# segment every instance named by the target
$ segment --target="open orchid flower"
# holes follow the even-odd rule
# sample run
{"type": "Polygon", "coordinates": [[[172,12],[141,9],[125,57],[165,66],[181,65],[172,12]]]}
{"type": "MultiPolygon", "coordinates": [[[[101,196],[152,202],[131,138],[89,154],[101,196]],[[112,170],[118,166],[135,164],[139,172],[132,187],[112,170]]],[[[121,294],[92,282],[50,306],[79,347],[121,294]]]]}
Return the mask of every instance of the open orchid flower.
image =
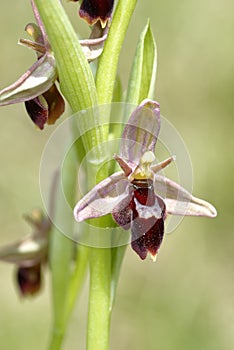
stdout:
{"type": "Polygon", "coordinates": [[[0,91],[0,106],[21,102],[25,102],[26,109],[31,119],[40,129],[44,128],[45,123],[52,124],[57,120],[64,111],[64,101],[55,84],[57,78],[56,65],[54,57],[51,51],[45,30],[33,1],[32,0],[32,5],[35,17],[38,25],[34,24],[27,25],[25,29],[29,35],[33,38],[33,41],[21,39],[19,43],[35,50],[37,54],[37,61],[13,84],[0,91]]]}
{"type": "MultiPolygon", "coordinates": [[[[33,38],[33,41],[25,39],[20,39],[19,43],[36,51],[37,57],[37,61],[14,83],[0,91],[0,106],[12,104],[21,102],[25,102],[27,112],[32,120],[38,128],[42,130],[45,124],[54,124],[64,111],[65,105],[63,98],[57,88],[55,83],[58,79],[55,59],[52,51],[42,22],[33,0],[32,5],[37,24],[28,24],[25,29],[29,35],[33,38]]],[[[80,41],[84,54],[88,61],[92,61],[101,55],[104,43],[107,36],[107,30],[102,32],[93,27],[92,38],[80,41]],[[95,37],[100,33],[101,37],[95,37]]]]}
{"type": "Polygon", "coordinates": [[[35,208],[29,216],[25,216],[25,218],[32,226],[34,230],[32,234],[25,237],[18,241],[6,246],[0,248],[0,260],[3,261],[15,264],[17,266],[16,279],[20,291],[23,296],[34,295],[40,290],[41,284],[41,270],[42,264],[46,262],[48,251],[49,233],[51,225],[50,220],[39,210],[35,208]]]}
{"type": "MultiPolygon", "coordinates": [[[[82,0],[79,12],[80,17],[85,19],[88,23],[88,24],[93,25],[99,21],[101,22],[101,26],[104,28],[109,20],[110,20],[113,9],[114,4],[114,0],[82,0]]],[[[80,0],[70,0],[76,2],[80,0]]]]}
{"type": "Polygon", "coordinates": [[[150,100],[144,100],[139,107],[136,108],[125,127],[122,135],[120,147],[120,154],[114,158],[123,170],[113,174],[98,184],[79,201],[74,209],[74,217],[79,222],[92,218],[100,217],[110,213],[117,224],[125,230],[131,229],[132,241],[131,246],[141,259],[145,259],[149,252],[154,261],[164,236],[164,224],[167,214],[215,217],[217,214],[215,209],[212,205],[205,201],[194,197],[186,190],[178,184],[157,173],[171,163],[175,159],[171,157],[158,164],[154,164],[155,159],[154,152],[160,128],[160,111],[158,103],[150,100]]]}

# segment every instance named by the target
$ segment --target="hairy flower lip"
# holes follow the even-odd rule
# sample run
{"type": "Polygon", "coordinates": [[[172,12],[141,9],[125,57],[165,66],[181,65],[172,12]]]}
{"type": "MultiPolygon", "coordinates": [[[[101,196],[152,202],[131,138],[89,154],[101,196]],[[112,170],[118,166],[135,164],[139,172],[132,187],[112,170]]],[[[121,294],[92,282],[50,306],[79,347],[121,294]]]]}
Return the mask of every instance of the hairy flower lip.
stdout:
{"type": "Polygon", "coordinates": [[[33,296],[39,292],[41,287],[41,264],[35,264],[35,265],[27,267],[20,266],[17,271],[16,278],[17,278],[17,282],[20,292],[23,297],[32,296],[33,296]]]}
{"type": "MultiPolygon", "coordinates": [[[[93,25],[100,21],[102,28],[106,27],[107,24],[111,17],[114,5],[114,0],[83,0],[80,6],[79,14],[81,18],[83,18],[89,25],[93,25]]],[[[70,0],[74,2],[80,1],[78,0],[70,0]]]]}
{"type": "Polygon", "coordinates": [[[154,157],[154,151],[160,128],[160,113],[159,106],[157,102],[146,99],[133,111],[124,129],[122,136],[119,155],[114,155],[114,159],[118,162],[122,170],[111,175],[99,183],[84,196],[77,204],[74,209],[74,218],[79,222],[92,218],[96,218],[111,213],[117,224],[126,230],[131,228],[133,242],[132,247],[143,260],[149,252],[154,261],[162,240],[164,229],[163,223],[167,214],[180,215],[204,216],[214,218],[217,214],[216,209],[209,203],[193,196],[184,187],[157,173],[163,168],[169,165],[175,158],[174,156],[167,159],[156,165],[152,164],[154,157]],[[147,223],[147,219],[155,229],[147,228],[147,232],[143,233],[142,229],[147,223]],[[165,205],[165,211],[159,209],[157,201],[162,201],[165,205]],[[142,231],[142,236],[134,240],[135,235],[134,230],[142,231]],[[154,190],[150,184],[151,180],[154,185],[154,190]],[[151,197],[147,197],[149,192],[151,197]],[[156,217],[156,222],[152,219],[156,217]]]}

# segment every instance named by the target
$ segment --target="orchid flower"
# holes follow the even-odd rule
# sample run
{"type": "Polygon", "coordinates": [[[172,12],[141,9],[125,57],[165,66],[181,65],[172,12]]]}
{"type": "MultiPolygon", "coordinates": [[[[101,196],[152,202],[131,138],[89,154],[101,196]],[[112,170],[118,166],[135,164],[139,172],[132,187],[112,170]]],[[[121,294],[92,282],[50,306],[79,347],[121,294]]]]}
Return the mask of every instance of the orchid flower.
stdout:
{"type": "Polygon", "coordinates": [[[52,124],[55,122],[64,111],[64,101],[55,84],[57,78],[56,65],[55,59],[51,51],[45,30],[37,10],[32,0],[32,5],[37,24],[28,24],[25,29],[34,41],[20,39],[19,43],[35,50],[37,54],[37,61],[13,84],[0,91],[0,106],[21,102],[25,102],[25,106],[28,113],[33,122],[42,130],[44,127],[45,123],[52,124]]]}
{"type": "Polygon", "coordinates": [[[46,262],[47,260],[49,237],[49,233],[51,225],[50,221],[40,210],[36,209],[29,215],[25,216],[25,219],[33,226],[33,233],[25,237],[18,241],[6,246],[0,248],[0,260],[3,261],[15,264],[17,267],[16,276],[17,284],[21,293],[23,296],[34,295],[40,290],[41,284],[41,270],[42,264],[46,262]]]}
{"type": "MultiPolygon", "coordinates": [[[[114,4],[114,0],[82,0],[79,12],[80,17],[85,19],[91,26],[99,21],[101,22],[101,26],[104,28],[109,20],[110,20],[114,4]]],[[[79,0],[70,0],[76,2],[79,0]]]]}
{"type": "Polygon", "coordinates": [[[154,164],[155,158],[154,151],[160,129],[160,111],[158,103],[147,99],[142,102],[133,112],[123,131],[120,147],[120,155],[113,156],[122,169],[100,182],[78,202],[74,209],[74,216],[77,221],[81,222],[87,219],[100,217],[105,215],[111,213],[114,220],[119,226],[126,230],[131,229],[131,245],[134,251],[139,255],[141,259],[145,259],[149,252],[154,261],[164,236],[164,222],[168,214],[181,215],[187,215],[215,217],[217,213],[215,208],[209,203],[193,196],[185,189],[178,184],[157,173],[173,161],[175,157],[171,157],[158,164],[154,164]]]}
{"type": "MultiPolygon", "coordinates": [[[[3,106],[21,102],[25,102],[25,106],[28,114],[37,127],[42,130],[45,124],[54,124],[59,117],[63,114],[65,108],[65,104],[64,100],[56,86],[56,81],[60,79],[57,74],[56,62],[52,51],[42,22],[37,9],[32,0],[32,7],[37,24],[30,23],[26,26],[25,30],[34,40],[20,39],[19,43],[36,51],[37,57],[37,61],[14,83],[0,91],[0,106],[3,106]]],[[[79,40],[84,53],[88,61],[92,61],[101,55],[107,35],[108,28],[101,32],[98,28],[94,27],[91,33],[91,39],[79,40]]]]}

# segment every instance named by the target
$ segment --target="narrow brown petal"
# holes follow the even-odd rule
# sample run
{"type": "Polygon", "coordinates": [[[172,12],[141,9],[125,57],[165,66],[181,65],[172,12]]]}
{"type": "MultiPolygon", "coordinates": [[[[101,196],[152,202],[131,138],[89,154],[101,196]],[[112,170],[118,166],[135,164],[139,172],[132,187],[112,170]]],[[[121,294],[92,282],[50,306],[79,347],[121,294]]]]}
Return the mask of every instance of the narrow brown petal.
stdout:
{"type": "Polygon", "coordinates": [[[35,0],[31,0],[31,3],[35,18],[37,22],[39,28],[42,35],[45,46],[47,51],[51,50],[50,49],[50,47],[47,36],[44,26],[39,13],[34,1],[35,0]]]}
{"type": "Polygon", "coordinates": [[[130,166],[129,166],[127,162],[123,161],[125,160],[120,157],[116,155],[114,155],[114,159],[118,162],[119,166],[121,167],[127,177],[128,176],[131,174],[132,170],[130,166]]]}
{"type": "Polygon", "coordinates": [[[163,161],[155,165],[151,166],[151,170],[155,173],[159,172],[161,170],[166,167],[170,164],[171,164],[172,161],[175,161],[176,157],[175,156],[171,156],[173,157],[170,157],[163,161]]]}

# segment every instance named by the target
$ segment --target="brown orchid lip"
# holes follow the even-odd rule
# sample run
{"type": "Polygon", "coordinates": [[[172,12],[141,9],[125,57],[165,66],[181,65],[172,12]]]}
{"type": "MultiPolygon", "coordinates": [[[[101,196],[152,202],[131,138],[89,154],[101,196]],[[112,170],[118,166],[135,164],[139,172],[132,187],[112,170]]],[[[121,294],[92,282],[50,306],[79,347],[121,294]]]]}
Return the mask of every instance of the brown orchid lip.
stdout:
{"type": "Polygon", "coordinates": [[[79,13],[80,17],[84,18],[91,26],[100,20],[102,27],[105,27],[108,21],[111,17],[112,12],[114,4],[114,0],[83,0],[80,7],[79,13]]]}
{"type": "Polygon", "coordinates": [[[144,179],[140,180],[133,180],[129,194],[129,199],[123,201],[113,210],[112,215],[117,224],[126,230],[131,229],[131,244],[132,248],[143,261],[149,253],[154,261],[155,261],[158,250],[162,242],[164,234],[164,224],[166,209],[165,204],[162,199],[155,194],[153,186],[153,181],[150,179],[144,179]]]}

